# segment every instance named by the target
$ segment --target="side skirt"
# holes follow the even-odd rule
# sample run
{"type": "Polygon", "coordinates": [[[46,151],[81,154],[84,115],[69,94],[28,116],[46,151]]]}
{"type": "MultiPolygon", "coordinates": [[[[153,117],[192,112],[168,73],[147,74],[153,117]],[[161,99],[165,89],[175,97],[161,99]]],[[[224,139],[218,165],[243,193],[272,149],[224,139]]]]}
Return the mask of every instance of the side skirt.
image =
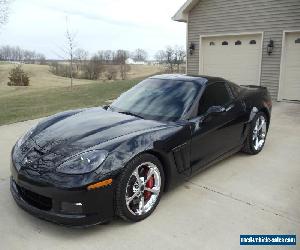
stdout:
{"type": "Polygon", "coordinates": [[[195,171],[192,171],[192,173],[190,177],[192,177],[196,175],[204,170],[217,163],[229,157],[238,152],[242,149],[243,145],[239,145],[241,146],[236,147],[220,156],[213,160],[203,165],[204,166],[195,171]]]}

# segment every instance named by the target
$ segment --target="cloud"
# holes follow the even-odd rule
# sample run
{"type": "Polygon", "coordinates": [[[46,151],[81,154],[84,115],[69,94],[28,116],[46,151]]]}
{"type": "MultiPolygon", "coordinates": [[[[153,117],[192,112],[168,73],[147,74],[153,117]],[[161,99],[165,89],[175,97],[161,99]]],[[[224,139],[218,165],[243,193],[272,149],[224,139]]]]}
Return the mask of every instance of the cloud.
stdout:
{"type": "Polygon", "coordinates": [[[125,21],[112,19],[108,17],[103,16],[99,16],[101,15],[95,13],[87,12],[80,10],[76,10],[64,9],[58,8],[54,6],[52,6],[48,8],[51,9],[55,11],[64,13],[67,16],[78,16],[82,18],[88,19],[101,22],[108,24],[120,26],[125,26],[137,28],[145,28],[145,25],[142,25],[138,23],[134,22],[125,21]]]}
{"type": "Polygon", "coordinates": [[[121,48],[131,50],[138,48],[144,48],[151,54],[167,45],[185,45],[185,25],[171,20],[171,17],[185,1],[185,0],[101,0],[29,0],[15,0],[11,7],[12,11],[7,25],[0,32],[0,45],[8,44],[13,45],[18,45],[26,49],[33,49],[46,54],[47,57],[54,58],[57,56],[53,52],[64,43],[65,39],[64,35],[66,28],[66,16],[68,16],[70,28],[77,32],[77,45],[91,52],[91,53],[101,49],[116,49],[121,48]]]}

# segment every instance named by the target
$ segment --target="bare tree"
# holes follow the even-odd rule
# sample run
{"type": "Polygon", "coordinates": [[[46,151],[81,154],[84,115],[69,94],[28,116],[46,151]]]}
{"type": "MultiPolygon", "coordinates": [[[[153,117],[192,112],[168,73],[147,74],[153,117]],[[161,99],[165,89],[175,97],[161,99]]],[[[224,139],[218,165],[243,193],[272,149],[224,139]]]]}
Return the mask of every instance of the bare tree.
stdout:
{"type": "Polygon", "coordinates": [[[111,64],[113,60],[114,56],[114,51],[110,50],[105,50],[104,53],[104,59],[106,64],[111,64]]]}
{"type": "Polygon", "coordinates": [[[134,61],[139,61],[144,62],[146,61],[148,57],[148,53],[145,50],[141,49],[136,49],[132,54],[131,56],[134,61]]]}
{"type": "Polygon", "coordinates": [[[181,67],[184,63],[185,62],[186,54],[185,50],[181,47],[177,46],[171,47],[172,46],[167,46],[165,50],[161,50],[156,53],[155,58],[160,64],[163,64],[167,66],[167,71],[171,73],[175,72],[175,71],[179,73],[181,71],[181,67]]]}
{"type": "Polygon", "coordinates": [[[126,61],[129,57],[129,52],[125,50],[117,50],[115,54],[114,62],[120,66],[120,71],[121,79],[124,80],[126,79],[127,75],[127,74],[130,70],[130,67],[127,63],[126,65],[126,61]]]}
{"type": "Polygon", "coordinates": [[[174,55],[175,51],[171,46],[167,46],[169,47],[166,47],[165,56],[166,54],[166,62],[168,66],[169,72],[172,73],[173,73],[174,69],[173,71],[174,65],[174,55]]]}
{"type": "Polygon", "coordinates": [[[6,23],[8,19],[9,5],[10,1],[8,0],[0,0],[0,27],[6,23]]]}
{"type": "Polygon", "coordinates": [[[157,51],[157,52],[154,57],[155,57],[155,59],[159,64],[163,64],[166,63],[166,54],[164,50],[161,50],[157,51]]]}
{"type": "Polygon", "coordinates": [[[97,54],[93,56],[89,62],[89,65],[88,63],[90,74],[91,74],[90,77],[91,80],[97,80],[105,70],[102,57],[101,57],[97,54]]]}
{"type": "Polygon", "coordinates": [[[10,46],[6,45],[8,46],[4,46],[0,47],[0,60],[7,61],[22,61],[26,63],[34,63],[43,61],[44,63],[46,59],[44,55],[40,53],[36,53],[35,51],[27,50],[25,50],[17,46],[14,47],[10,46]]]}
{"type": "Polygon", "coordinates": [[[80,70],[82,70],[83,65],[87,62],[88,58],[88,53],[89,55],[88,51],[85,50],[81,48],[77,48],[74,52],[74,59],[76,66],[77,73],[79,73],[80,70]]]}
{"type": "Polygon", "coordinates": [[[35,57],[36,64],[37,63],[39,63],[41,65],[46,65],[47,63],[46,57],[42,54],[41,53],[37,53],[35,57]]]}
{"type": "Polygon", "coordinates": [[[71,90],[73,87],[73,63],[75,47],[75,39],[76,35],[75,33],[70,31],[68,23],[68,19],[66,16],[66,31],[65,35],[66,39],[66,50],[69,62],[70,62],[70,72],[71,86],[71,90]]]}
{"type": "Polygon", "coordinates": [[[184,47],[175,46],[174,49],[174,64],[177,65],[177,72],[180,73],[180,65],[184,64],[186,56],[186,51],[182,48],[184,47]]]}
{"type": "Polygon", "coordinates": [[[61,46],[57,47],[60,49],[60,53],[53,52],[57,55],[56,56],[63,60],[67,60],[69,63],[67,66],[58,64],[56,68],[59,69],[59,75],[61,75],[62,74],[61,70],[63,69],[67,71],[63,73],[63,75],[70,78],[70,80],[71,90],[73,87],[73,79],[74,75],[73,71],[74,59],[74,53],[76,49],[76,42],[75,44],[76,33],[71,31],[69,27],[69,24],[68,17],[66,17],[66,26],[65,37],[65,41],[64,45],[60,47],[61,46]]]}

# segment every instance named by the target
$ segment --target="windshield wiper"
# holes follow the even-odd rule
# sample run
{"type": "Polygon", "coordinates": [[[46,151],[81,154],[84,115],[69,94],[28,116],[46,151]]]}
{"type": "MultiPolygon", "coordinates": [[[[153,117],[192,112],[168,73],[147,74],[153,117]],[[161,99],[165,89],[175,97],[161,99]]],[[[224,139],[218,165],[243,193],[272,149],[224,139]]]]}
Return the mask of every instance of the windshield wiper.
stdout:
{"type": "Polygon", "coordinates": [[[144,119],[142,116],[129,112],[121,111],[119,112],[117,113],[119,113],[127,115],[134,116],[139,118],[144,119]]]}

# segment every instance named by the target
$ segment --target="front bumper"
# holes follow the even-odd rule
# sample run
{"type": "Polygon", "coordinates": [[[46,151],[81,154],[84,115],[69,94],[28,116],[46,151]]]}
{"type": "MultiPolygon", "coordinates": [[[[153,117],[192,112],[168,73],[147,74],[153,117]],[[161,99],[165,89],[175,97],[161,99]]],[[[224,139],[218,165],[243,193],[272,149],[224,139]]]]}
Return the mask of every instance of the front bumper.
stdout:
{"type": "Polygon", "coordinates": [[[113,185],[89,191],[85,189],[79,190],[65,190],[52,187],[44,186],[21,179],[19,177],[15,169],[12,166],[12,176],[10,182],[10,188],[13,198],[20,207],[32,214],[40,218],[59,224],[70,226],[81,227],[104,223],[111,220],[114,216],[114,196],[113,185]]]}

